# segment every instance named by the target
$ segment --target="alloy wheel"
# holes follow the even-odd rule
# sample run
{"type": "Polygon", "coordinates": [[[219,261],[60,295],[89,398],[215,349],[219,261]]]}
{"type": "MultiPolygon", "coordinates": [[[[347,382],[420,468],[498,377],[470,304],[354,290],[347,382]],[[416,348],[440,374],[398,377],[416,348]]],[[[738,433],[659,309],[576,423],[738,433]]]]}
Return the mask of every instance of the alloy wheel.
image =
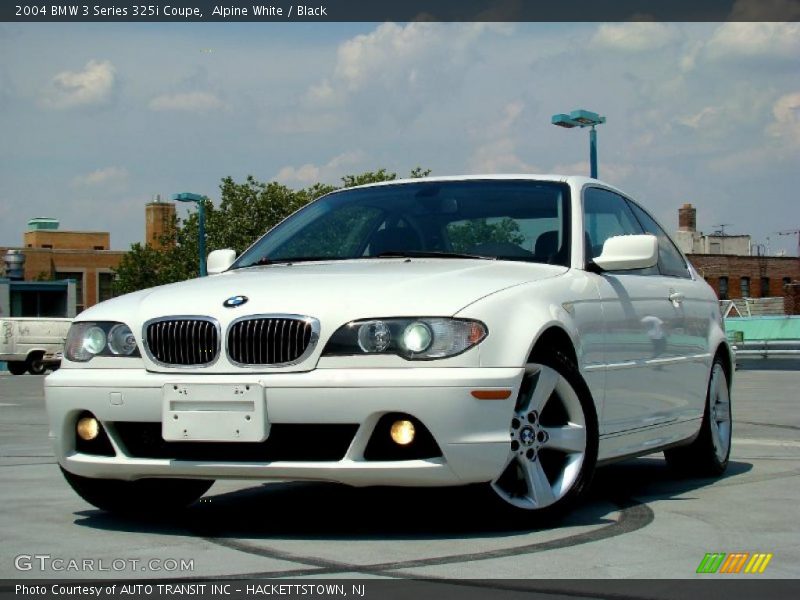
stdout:
{"type": "Polygon", "coordinates": [[[570,491],[578,479],[586,456],[587,442],[586,418],[578,394],[569,382],[556,370],[543,364],[528,364],[510,425],[510,450],[506,466],[499,477],[491,484],[494,491],[504,500],[515,507],[530,510],[538,510],[555,504],[570,491]]]}

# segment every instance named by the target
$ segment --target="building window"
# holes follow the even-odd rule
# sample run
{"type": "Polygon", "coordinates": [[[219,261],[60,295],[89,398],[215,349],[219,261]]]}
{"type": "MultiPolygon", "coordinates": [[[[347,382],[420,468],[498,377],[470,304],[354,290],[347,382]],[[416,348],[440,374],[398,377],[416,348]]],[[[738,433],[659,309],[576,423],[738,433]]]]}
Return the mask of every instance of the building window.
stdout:
{"type": "Polygon", "coordinates": [[[719,277],[719,300],[726,300],[729,298],[728,281],[728,277],[719,277]]]}
{"type": "Polygon", "coordinates": [[[789,277],[783,277],[782,281],[784,287],[790,285],[791,283],[791,278],[789,277]]]}
{"type": "Polygon", "coordinates": [[[770,294],[770,281],[769,277],[761,277],[760,282],[760,297],[768,297],[770,294]]]}
{"type": "Polygon", "coordinates": [[[750,277],[741,277],[740,281],[741,297],[750,297],[750,277]]]}
{"type": "Polygon", "coordinates": [[[76,314],[84,310],[85,306],[84,287],[84,274],[81,272],[77,272],[57,271],[55,277],[56,280],[61,280],[70,279],[76,281],[76,314]]]}
{"type": "Polygon", "coordinates": [[[93,246],[93,249],[96,250],[103,250],[105,249],[104,246],[100,245],[102,246],[93,246]]]}
{"type": "Polygon", "coordinates": [[[720,254],[721,252],[721,246],[719,242],[711,242],[710,245],[710,253],[713,254],[720,254]]]}
{"type": "Polygon", "coordinates": [[[112,273],[98,272],[98,302],[102,302],[114,297],[113,288],[114,274],[112,273]]]}

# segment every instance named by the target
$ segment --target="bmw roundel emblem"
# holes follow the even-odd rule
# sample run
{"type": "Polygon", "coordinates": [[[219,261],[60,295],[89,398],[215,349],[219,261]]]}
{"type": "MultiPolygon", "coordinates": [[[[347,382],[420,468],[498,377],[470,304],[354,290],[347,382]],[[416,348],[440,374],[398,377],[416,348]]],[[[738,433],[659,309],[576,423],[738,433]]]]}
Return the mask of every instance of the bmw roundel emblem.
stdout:
{"type": "Polygon", "coordinates": [[[248,297],[241,295],[236,295],[238,296],[233,296],[227,299],[223,302],[223,306],[229,308],[235,308],[240,306],[248,302],[248,297]]]}

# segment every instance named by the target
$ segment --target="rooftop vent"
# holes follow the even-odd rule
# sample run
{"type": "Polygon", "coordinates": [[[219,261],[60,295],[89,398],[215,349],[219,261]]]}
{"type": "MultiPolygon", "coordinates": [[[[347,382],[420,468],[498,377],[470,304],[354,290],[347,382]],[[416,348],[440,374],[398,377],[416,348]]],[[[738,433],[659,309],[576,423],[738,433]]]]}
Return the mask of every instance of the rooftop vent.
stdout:
{"type": "Polygon", "coordinates": [[[13,249],[9,249],[4,258],[6,277],[11,280],[24,280],[24,271],[25,255],[19,250],[13,249]]]}
{"type": "Polygon", "coordinates": [[[28,221],[28,231],[45,230],[57,230],[59,227],[59,221],[58,219],[43,217],[36,217],[28,221]]]}

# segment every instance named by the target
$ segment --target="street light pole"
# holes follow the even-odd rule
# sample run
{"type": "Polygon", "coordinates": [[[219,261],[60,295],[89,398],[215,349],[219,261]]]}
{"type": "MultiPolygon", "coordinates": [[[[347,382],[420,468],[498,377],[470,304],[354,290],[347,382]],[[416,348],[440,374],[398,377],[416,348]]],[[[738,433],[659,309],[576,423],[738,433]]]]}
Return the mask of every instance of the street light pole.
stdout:
{"type": "Polygon", "coordinates": [[[198,236],[199,270],[201,278],[207,276],[206,259],[205,210],[204,202],[206,197],[192,193],[180,193],[172,195],[172,200],[180,202],[193,202],[197,204],[198,208],[198,215],[199,229],[198,236]]]}
{"type": "Polygon", "coordinates": [[[595,126],[606,122],[606,118],[590,111],[580,109],[572,111],[569,115],[563,113],[554,115],[551,120],[552,124],[566,128],[580,127],[578,128],[590,127],[589,137],[590,141],[590,175],[593,179],[598,177],[597,144],[597,134],[595,126]]]}

